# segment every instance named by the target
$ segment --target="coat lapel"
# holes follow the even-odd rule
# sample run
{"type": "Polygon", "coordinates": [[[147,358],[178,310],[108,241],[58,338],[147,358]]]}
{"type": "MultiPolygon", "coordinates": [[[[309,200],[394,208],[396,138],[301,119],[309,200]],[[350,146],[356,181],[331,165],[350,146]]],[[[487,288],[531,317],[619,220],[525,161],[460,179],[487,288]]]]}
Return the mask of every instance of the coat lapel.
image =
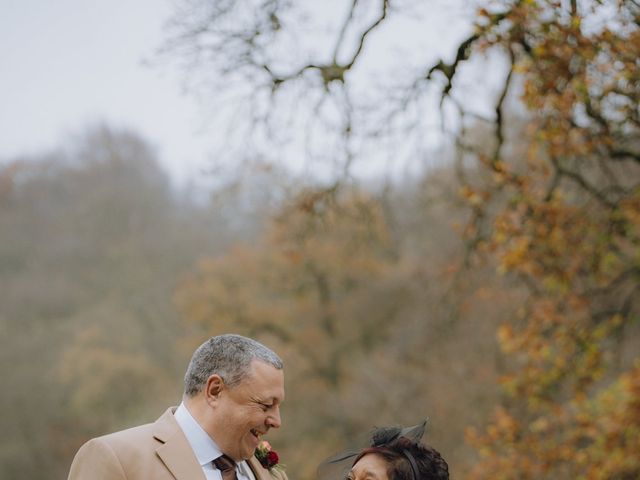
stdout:
{"type": "Polygon", "coordinates": [[[192,449],[182,431],[176,421],[173,415],[175,407],[168,409],[154,424],[154,437],[162,443],[156,450],[157,454],[168,469],[177,480],[206,480],[202,468],[199,464],[192,449]]]}
{"type": "Polygon", "coordinates": [[[254,475],[256,480],[271,480],[269,473],[260,463],[255,456],[254,456],[247,460],[247,463],[252,471],[254,475]]]}

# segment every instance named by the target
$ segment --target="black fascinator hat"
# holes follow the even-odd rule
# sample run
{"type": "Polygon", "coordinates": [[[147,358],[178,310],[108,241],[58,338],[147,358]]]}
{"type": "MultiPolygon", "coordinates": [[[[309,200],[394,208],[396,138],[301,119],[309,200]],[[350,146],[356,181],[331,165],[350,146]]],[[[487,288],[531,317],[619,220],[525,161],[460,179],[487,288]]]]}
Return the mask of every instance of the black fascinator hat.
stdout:
{"type": "MultiPolygon", "coordinates": [[[[383,447],[400,437],[404,437],[415,443],[420,443],[426,429],[428,419],[425,420],[419,424],[409,427],[376,427],[372,432],[370,444],[360,449],[346,451],[328,458],[319,465],[317,472],[317,480],[341,480],[346,478],[351,468],[354,464],[363,450],[370,448],[383,447]]],[[[407,451],[404,452],[411,466],[415,480],[419,480],[418,470],[414,457],[407,451]]]]}

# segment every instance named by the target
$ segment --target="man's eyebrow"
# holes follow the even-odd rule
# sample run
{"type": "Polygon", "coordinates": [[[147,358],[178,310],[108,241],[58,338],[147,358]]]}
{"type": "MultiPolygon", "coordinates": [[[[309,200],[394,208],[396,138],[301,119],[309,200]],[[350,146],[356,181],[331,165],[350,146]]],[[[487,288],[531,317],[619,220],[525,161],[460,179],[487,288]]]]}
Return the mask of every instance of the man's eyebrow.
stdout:
{"type": "Polygon", "coordinates": [[[266,398],[260,397],[250,397],[250,400],[257,403],[268,405],[279,403],[279,400],[275,397],[270,397],[266,398]]]}

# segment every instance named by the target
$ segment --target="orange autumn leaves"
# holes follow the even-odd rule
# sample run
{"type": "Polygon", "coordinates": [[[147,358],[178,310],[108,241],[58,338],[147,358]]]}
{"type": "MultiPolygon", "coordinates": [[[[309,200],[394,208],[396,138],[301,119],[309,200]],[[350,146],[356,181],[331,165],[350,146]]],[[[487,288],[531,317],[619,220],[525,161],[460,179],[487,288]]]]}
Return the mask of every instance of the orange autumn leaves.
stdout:
{"type": "Polygon", "coordinates": [[[511,364],[502,381],[506,396],[504,406],[497,409],[493,420],[483,432],[469,430],[468,438],[481,455],[470,478],[573,478],[590,479],[637,478],[640,474],[637,452],[640,439],[639,355],[620,352],[626,334],[638,323],[640,276],[640,162],[637,147],[640,130],[637,107],[640,95],[637,59],[640,52],[639,8],[631,2],[616,2],[613,22],[602,19],[597,28],[593,25],[597,2],[572,3],[570,11],[566,2],[528,1],[506,4],[506,22],[493,18],[483,27],[489,43],[513,50],[515,60],[513,68],[524,77],[523,101],[532,112],[532,142],[519,172],[506,179],[506,204],[492,216],[492,236],[483,246],[498,259],[500,272],[520,278],[531,291],[517,318],[497,330],[500,344],[511,364]]]}

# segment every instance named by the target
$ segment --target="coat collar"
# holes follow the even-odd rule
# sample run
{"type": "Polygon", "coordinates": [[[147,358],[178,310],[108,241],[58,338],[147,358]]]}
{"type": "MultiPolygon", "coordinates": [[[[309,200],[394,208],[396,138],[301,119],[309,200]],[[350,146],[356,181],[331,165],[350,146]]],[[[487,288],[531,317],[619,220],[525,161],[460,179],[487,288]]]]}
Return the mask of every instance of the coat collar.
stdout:
{"type": "MultiPolygon", "coordinates": [[[[204,474],[191,447],[174,417],[174,413],[177,407],[171,407],[153,424],[153,436],[162,444],[155,450],[158,456],[177,480],[205,480],[204,474]]],[[[264,468],[256,457],[252,457],[246,461],[256,480],[273,480],[268,470],[264,468]]]]}
{"type": "Polygon", "coordinates": [[[198,462],[192,449],[173,415],[176,407],[171,407],[156,421],[153,427],[153,436],[162,443],[156,450],[157,454],[168,469],[177,480],[206,480],[201,467],[198,462]]]}

